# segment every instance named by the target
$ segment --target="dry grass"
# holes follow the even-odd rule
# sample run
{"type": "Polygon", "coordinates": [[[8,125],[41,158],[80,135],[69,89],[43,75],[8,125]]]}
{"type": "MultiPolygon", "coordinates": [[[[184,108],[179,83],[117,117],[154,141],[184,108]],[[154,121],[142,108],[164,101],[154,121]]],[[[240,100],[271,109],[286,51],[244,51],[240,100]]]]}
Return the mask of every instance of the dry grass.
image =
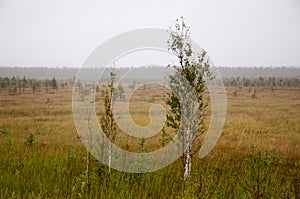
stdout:
{"type": "MultiPolygon", "coordinates": [[[[1,198],[14,197],[38,198],[66,197],[79,197],[87,192],[82,190],[84,180],[81,176],[84,172],[84,162],[85,150],[77,135],[72,116],[72,88],[68,87],[52,93],[37,92],[34,96],[28,89],[25,94],[12,96],[5,91],[0,92],[0,130],[7,129],[7,134],[0,133],[0,171],[3,175],[0,179],[0,192],[1,198]],[[31,148],[24,144],[25,138],[30,132],[34,134],[36,142],[31,148]],[[38,179],[36,183],[33,178],[38,179]]],[[[294,178],[290,178],[299,169],[300,153],[300,88],[282,89],[255,88],[255,98],[253,98],[254,88],[226,88],[227,96],[227,113],[225,125],[221,136],[217,144],[210,154],[202,160],[195,159],[194,172],[200,175],[203,183],[219,183],[220,189],[223,182],[228,176],[219,173],[220,178],[203,177],[201,173],[213,168],[223,169],[233,167],[243,168],[243,163],[237,163],[254,151],[273,151],[290,160],[293,166],[283,165],[287,169],[291,170],[290,175],[285,174],[289,183],[295,182],[287,193],[293,192],[299,181],[299,175],[294,178]]],[[[123,184],[131,195],[122,195],[127,198],[136,197],[144,198],[149,197],[167,197],[159,194],[170,194],[172,189],[177,190],[172,197],[182,197],[187,193],[179,191],[182,187],[180,169],[174,172],[172,168],[181,168],[179,161],[160,171],[150,174],[145,174],[144,184],[150,184],[140,189],[131,187],[127,183],[123,184]],[[165,187],[156,187],[165,183],[170,184],[165,187]],[[166,182],[159,178],[165,174],[166,182]],[[152,189],[153,196],[146,191],[152,189]],[[153,178],[158,180],[154,183],[153,178]],[[143,191],[148,193],[143,195],[143,191]]],[[[155,103],[163,104],[163,96],[166,90],[152,85],[145,89],[141,86],[132,97],[130,103],[130,112],[134,121],[141,126],[149,125],[150,119],[148,112],[149,108],[155,103]]],[[[140,139],[129,136],[122,132],[118,132],[116,144],[131,151],[138,151],[140,139]]],[[[161,135],[160,134],[145,140],[146,151],[152,151],[160,147],[158,140],[161,135]]],[[[114,191],[116,185],[112,185],[107,181],[106,188],[112,193],[104,192],[99,195],[89,195],[89,197],[96,197],[100,198],[111,193],[110,197],[120,194],[125,194],[125,190],[114,191]]],[[[101,100],[100,93],[97,93],[96,113],[101,113],[101,100]]],[[[112,176],[121,180],[128,180],[125,174],[117,173],[108,178],[112,180],[112,176]]],[[[240,193],[247,198],[247,192],[243,193],[242,188],[237,188],[236,193],[240,193]]],[[[95,184],[103,184],[100,178],[95,177],[95,184]]],[[[93,164],[96,171],[98,163],[94,159],[93,164]]],[[[98,193],[103,187],[98,187],[93,191],[98,193]]],[[[297,197],[296,191],[290,196],[297,197]]],[[[224,191],[222,197],[230,193],[224,191]]],[[[226,182],[230,188],[232,182],[226,182]]],[[[135,175],[132,179],[141,178],[135,175]]],[[[200,180],[197,176],[194,180],[200,180]]],[[[270,184],[270,188],[274,185],[270,184]]]]}

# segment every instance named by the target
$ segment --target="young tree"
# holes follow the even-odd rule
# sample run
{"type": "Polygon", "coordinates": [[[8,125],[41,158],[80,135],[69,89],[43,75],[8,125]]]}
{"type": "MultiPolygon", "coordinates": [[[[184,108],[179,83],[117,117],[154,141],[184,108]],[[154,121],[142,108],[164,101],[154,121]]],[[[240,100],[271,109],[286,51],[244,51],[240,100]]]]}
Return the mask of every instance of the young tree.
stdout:
{"type": "Polygon", "coordinates": [[[54,76],[51,81],[51,87],[53,90],[58,88],[58,84],[56,79],[55,78],[54,76]]]}
{"type": "Polygon", "coordinates": [[[36,80],[33,79],[31,83],[31,86],[33,94],[35,94],[36,89],[37,85],[36,80]]]}
{"type": "Polygon", "coordinates": [[[103,95],[104,107],[104,114],[101,118],[101,125],[102,129],[105,134],[110,140],[111,141],[109,144],[109,156],[108,163],[109,171],[110,173],[112,150],[112,143],[114,143],[116,135],[116,124],[114,119],[112,110],[113,106],[113,93],[115,88],[114,87],[114,83],[116,75],[117,74],[112,71],[110,73],[110,77],[108,85],[108,88],[106,88],[103,90],[102,91],[103,95]]]}
{"type": "Polygon", "coordinates": [[[19,77],[17,77],[17,83],[18,87],[19,95],[21,95],[21,81],[19,77]]]}
{"type": "Polygon", "coordinates": [[[125,94],[124,87],[121,85],[123,84],[119,84],[117,88],[117,91],[120,102],[121,101],[125,99],[124,92],[125,94]]]}
{"type": "Polygon", "coordinates": [[[27,81],[25,76],[23,76],[22,83],[22,90],[23,94],[25,91],[25,89],[27,81]]]}
{"type": "Polygon", "coordinates": [[[169,51],[177,56],[179,63],[178,65],[171,65],[167,66],[174,70],[174,75],[170,76],[170,85],[172,90],[181,90],[181,97],[178,97],[174,92],[170,93],[165,103],[171,108],[167,116],[167,125],[178,131],[178,137],[182,140],[183,146],[182,154],[184,167],[184,179],[188,178],[190,175],[192,163],[192,157],[194,153],[200,149],[200,147],[194,148],[192,146],[196,138],[204,132],[203,124],[204,118],[204,110],[207,105],[204,98],[205,82],[205,78],[213,78],[212,74],[209,69],[209,62],[206,58],[206,52],[204,51],[200,53],[194,52],[191,45],[190,34],[190,28],[187,26],[182,16],[181,20],[176,19],[175,30],[170,30],[170,36],[168,42],[169,51]],[[188,89],[194,93],[194,98],[189,94],[188,89]],[[188,118],[183,121],[181,120],[183,116],[188,118]],[[183,84],[182,80],[187,81],[183,84]]]}

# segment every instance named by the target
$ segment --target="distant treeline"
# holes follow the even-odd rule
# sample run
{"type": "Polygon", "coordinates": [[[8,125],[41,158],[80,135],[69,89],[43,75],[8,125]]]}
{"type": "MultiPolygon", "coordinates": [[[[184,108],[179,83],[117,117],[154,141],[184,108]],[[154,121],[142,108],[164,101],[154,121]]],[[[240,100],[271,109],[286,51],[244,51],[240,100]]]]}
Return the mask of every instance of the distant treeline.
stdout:
{"type": "Polygon", "coordinates": [[[54,76],[52,79],[43,79],[43,80],[31,78],[26,78],[24,75],[22,78],[18,77],[0,77],[0,91],[7,90],[10,95],[22,94],[26,91],[27,93],[30,88],[30,93],[31,91],[34,95],[36,92],[41,92],[43,91],[47,93],[52,92],[60,87],[60,88],[64,88],[65,86],[70,85],[72,84],[72,80],[66,81],[61,81],[63,80],[57,81],[54,76]]]}
{"type": "Polygon", "coordinates": [[[287,77],[283,78],[279,77],[263,77],[261,76],[257,78],[235,77],[227,78],[223,78],[223,82],[225,86],[230,87],[267,87],[271,88],[280,87],[299,87],[300,85],[300,77],[287,77]]]}
{"type": "Polygon", "coordinates": [[[224,78],[237,77],[253,78],[266,77],[277,77],[281,78],[290,77],[300,77],[300,67],[217,67],[224,78]]]}
{"type": "MultiPolygon", "coordinates": [[[[73,85],[77,73],[79,69],[77,68],[57,68],[35,67],[31,68],[21,67],[0,67],[0,91],[5,91],[12,95],[25,93],[25,91],[34,93],[37,92],[52,92],[59,88],[63,88],[69,85],[73,85]]],[[[252,67],[254,68],[240,67],[233,68],[227,67],[219,67],[218,69],[222,73],[224,85],[228,87],[267,87],[271,88],[282,87],[300,87],[300,68],[294,67],[278,67],[274,68],[270,67],[252,67]]],[[[143,67],[139,68],[118,68],[118,78],[119,78],[126,74],[126,81],[122,82],[131,84],[133,82],[139,83],[156,82],[164,82],[169,72],[167,68],[159,67],[143,67]]],[[[81,70],[82,75],[88,79],[93,81],[105,82],[109,72],[103,68],[86,68],[81,70]],[[103,75],[100,81],[98,76],[102,74],[103,75]]]]}
{"type": "MultiPolygon", "coordinates": [[[[30,92],[34,94],[37,92],[45,92],[43,93],[53,92],[59,89],[65,88],[65,87],[74,85],[74,79],[64,80],[58,80],[54,77],[50,79],[44,79],[26,78],[24,75],[22,78],[12,76],[14,77],[0,77],[0,92],[6,91],[10,95],[20,95],[26,92],[26,93],[30,92]]],[[[243,78],[237,77],[233,77],[229,78],[223,78],[223,82],[226,87],[256,87],[273,88],[300,87],[300,78],[288,77],[283,78],[275,77],[267,77],[251,78],[241,77],[243,78]]],[[[127,85],[131,88],[133,86],[134,88],[136,83],[133,79],[133,81],[127,85]]],[[[92,83],[93,87],[98,90],[98,86],[92,83]]],[[[76,84],[80,84],[80,80],[78,80],[76,84]]],[[[85,87],[88,85],[84,85],[80,87],[85,87]]]]}
{"type": "MultiPolygon", "coordinates": [[[[300,67],[218,67],[219,70],[223,77],[224,78],[240,77],[241,78],[245,77],[246,78],[272,77],[279,78],[300,78],[300,67]]],[[[26,76],[27,78],[42,79],[50,79],[54,77],[60,80],[65,80],[74,79],[78,72],[80,68],[59,68],[37,67],[0,67],[0,77],[21,77],[26,76]]],[[[127,73],[127,78],[138,82],[154,80],[160,80],[165,78],[168,73],[168,69],[166,67],[162,67],[148,66],[149,67],[131,68],[122,68],[118,69],[118,75],[121,76],[127,73]]],[[[85,68],[81,69],[81,73],[88,79],[97,80],[104,70],[104,68],[85,68]]]]}

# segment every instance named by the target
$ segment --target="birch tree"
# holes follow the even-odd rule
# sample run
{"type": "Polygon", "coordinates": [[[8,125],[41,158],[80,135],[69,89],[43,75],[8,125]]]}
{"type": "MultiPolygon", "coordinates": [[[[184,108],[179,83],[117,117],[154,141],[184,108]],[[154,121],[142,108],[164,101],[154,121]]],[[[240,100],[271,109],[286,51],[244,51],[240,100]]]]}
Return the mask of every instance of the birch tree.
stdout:
{"type": "Polygon", "coordinates": [[[101,125],[102,129],[106,136],[110,139],[108,151],[109,153],[108,161],[109,173],[110,171],[111,165],[112,147],[112,143],[114,143],[116,135],[116,124],[114,119],[112,109],[113,111],[113,102],[114,84],[115,79],[116,75],[117,74],[112,71],[110,73],[110,77],[108,85],[108,87],[103,90],[102,91],[103,95],[104,107],[104,114],[102,118],[101,116],[101,125]]]}
{"type": "Polygon", "coordinates": [[[204,132],[203,121],[204,123],[204,110],[207,105],[204,98],[205,84],[205,78],[212,78],[212,74],[209,69],[209,63],[205,51],[199,52],[193,52],[190,36],[190,27],[188,27],[184,21],[182,16],[181,20],[176,19],[175,30],[171,28],[168,43],[168,50],[178,58],[178,64],[167,66],[174,71],[174,75],[170,75],[170,86],[172,90],[181,89],[181,97],[179,97],[173,92],[169,94],[166,103],[169,106],[170,110],[167,115],[167,124],[178,132],[178,137],[182,140],[183,146],[182,155],[184,171],[183,177],[186,179],[190,177],[192,162],[192,156],[201,148],[198,146],[193,148],[193,145],[196,138],[204,132]],[[188,93],[189,88],[194,93],[194,98],[188,93]],[[182,77],[188,85],[182,83],[182,77]],[[183,116],[187,118],[182,121],[183,116]]]}

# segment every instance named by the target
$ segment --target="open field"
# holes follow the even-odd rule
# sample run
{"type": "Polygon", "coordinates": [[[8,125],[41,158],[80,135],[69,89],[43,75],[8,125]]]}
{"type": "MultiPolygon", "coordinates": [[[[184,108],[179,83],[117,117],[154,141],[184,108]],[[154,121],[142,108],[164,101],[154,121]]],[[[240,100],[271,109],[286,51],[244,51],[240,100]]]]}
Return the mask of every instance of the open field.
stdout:
{"type": "MultiPolygon", "coordinates": [[[[261,198],[300,198],[300,88],[242,88],[232,87],[226,88],[227,98],[227,115],[222,134],[215,148],[203,159],[194,158],[191,179],[184,181],[182,177],[182,164],[180,159],[167,167],[152,173],[140,174],[130,174],[117,171],[108,172],[108,168],[92,158],[90,168],[90,185],[86,185],[86,150],[77,135],[72,116],[72,88],[69,86],[50,93],[40,92],[32,93],[29,89],[20,95],[10,95],[4,89],[0,94],[0,198],[7,198],[261,198]]],[[[147,110],[154,102],[162,103],[163,89],[151,89],[144,99],[142,90],[138,92],[133,97],[130,104],[133,119],[137,124],[146,125],[150,122],[147,110]]],[[[131,151],[140,151],[139,146],[140,140],[132,138],[119,131],[116,138],[116,144],[131,151]]],[[[145,140],[145,151],[152,151],[160,147],[158,140],[160,135],[145,140]]],[[[101,98],[97,102],[97,111],[101,112],[101,98]]]]}

